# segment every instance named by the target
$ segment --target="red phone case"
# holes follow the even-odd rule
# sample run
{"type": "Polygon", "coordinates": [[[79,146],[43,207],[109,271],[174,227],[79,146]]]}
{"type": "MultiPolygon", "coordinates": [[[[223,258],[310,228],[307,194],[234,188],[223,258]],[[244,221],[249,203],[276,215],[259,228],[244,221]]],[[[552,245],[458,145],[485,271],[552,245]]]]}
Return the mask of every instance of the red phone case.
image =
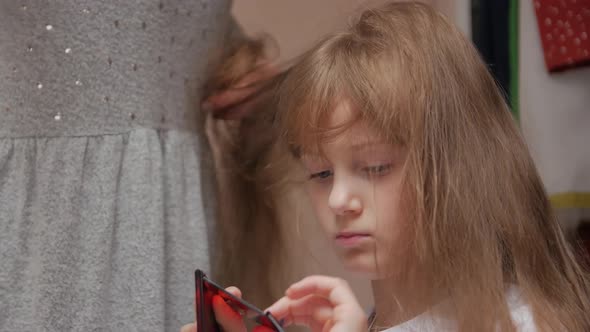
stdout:
{"type": "Polygon", "coordinates": [[[257,324],[267,327],[277,332],[284,332],[281,326],[270,313],[266,313],[245,301],[236,297],[214,282],[207,278],[204,272],[200,270],[195,270],[195,288],[196,310],[197,332],[221,332],[222,330],[216,320],[212,305],[213,297],[218,294],[229,306],[243,317],[253,320],[257,324]]]}

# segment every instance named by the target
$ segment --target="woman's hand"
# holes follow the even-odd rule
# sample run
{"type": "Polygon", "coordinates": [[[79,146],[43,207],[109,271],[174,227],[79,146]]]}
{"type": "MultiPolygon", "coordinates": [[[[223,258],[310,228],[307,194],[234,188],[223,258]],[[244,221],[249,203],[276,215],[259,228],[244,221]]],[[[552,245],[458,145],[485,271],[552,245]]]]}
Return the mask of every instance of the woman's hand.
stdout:
{"type": "Polygon", "coordinates": [[[269,97],[272,92],[268,85],[276,84],[273,79],[279,71],[273,65],[263,64],[247,74],[232,85],[223,85],[225,90],[218,90],[205,100],[203,104],[203,110],[206,111],[205,131],[212,153],[217,180],[222,191],[232,187],[238,179],[230,177],[236,174],[246,174],[242,167],[247,164],[253,164],[255,160],[260,160],[275,142],[276,135],[271,122],[275,110],[269,103],[269,97]]]}
{"type": "Polygon", "coordinates": [[[367,332],[367,316],[358,302],[347,282],[341,279],[324,276],[310,276],[292,285],[286,292],[286,296],[281,299],[267,309],[278,320],[284,320],[284,325],[303,325],[308,327],[314,332],[367,332]]]}
{"type": "Polygon", "coordinates": [[[248,116],[264,98],[268,92],[265,88],[281,71],[273,64],[269,63],[262,63],[257,66],[251,71],[235,83],[224,90],[216,91],[201,104],[203,111],[213,114],[215,118],[231,119],[232,120],[241,119],[248,116]]]}

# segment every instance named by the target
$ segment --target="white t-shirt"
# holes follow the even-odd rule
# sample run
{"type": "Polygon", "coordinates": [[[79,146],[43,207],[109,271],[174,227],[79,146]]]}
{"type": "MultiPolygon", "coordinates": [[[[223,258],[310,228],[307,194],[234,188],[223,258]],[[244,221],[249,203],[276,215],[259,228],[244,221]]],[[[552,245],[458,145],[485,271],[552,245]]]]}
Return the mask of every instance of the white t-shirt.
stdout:
{"type": "MultiPolygon", "coordinates": [[[[442,318],[434,316],[426,312],[418,316],[401,324],[388,329],[382,332],[435,332],[455,331],[456,329],[450,321],[442,318]]],[[[530,307],[524,302],[520,293],[516,287],[511,287],[508,291],[507,296],[507,300],[512,319],[516,327],[518,332],[537,332],[537,330],[530,307]]]]}

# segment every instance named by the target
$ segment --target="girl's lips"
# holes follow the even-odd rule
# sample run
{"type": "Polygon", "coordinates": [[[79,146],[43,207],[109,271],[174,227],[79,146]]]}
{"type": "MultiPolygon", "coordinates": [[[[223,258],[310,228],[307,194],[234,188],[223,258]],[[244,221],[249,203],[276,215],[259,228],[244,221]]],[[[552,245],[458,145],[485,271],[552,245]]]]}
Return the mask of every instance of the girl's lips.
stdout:
{"type": "Polygon", "coordinates": [[[360,233],[344,232],[336,234],[335,241],[337,245],[346,248],[350,248],[358,246],[367,240],[371,238],[371,235],[367,233],[360,233]]]}

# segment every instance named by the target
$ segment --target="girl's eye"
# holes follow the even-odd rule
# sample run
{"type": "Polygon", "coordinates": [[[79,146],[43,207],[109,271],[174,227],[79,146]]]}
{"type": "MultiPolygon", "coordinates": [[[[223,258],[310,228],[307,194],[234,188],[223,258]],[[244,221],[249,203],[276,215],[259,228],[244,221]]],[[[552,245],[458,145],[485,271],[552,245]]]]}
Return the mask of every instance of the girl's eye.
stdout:
{"type": "Polygon", "coordinates": [[[324,170],[326,171],[316,172],[318,173],[313,173],[310,175],[310,179],[316,179],[321,180],[326,179],[331,176],[332,176],[332,171],[328,170],[324,170]]]}
{"type": "Polygon", "coordinates": [[[369,175],[374,176],[384,175],[388,173],[391,169],[392,168],[392,164],[382,164],[384,165],[380,165],[364,167],[362,170],[369,175]]]}

